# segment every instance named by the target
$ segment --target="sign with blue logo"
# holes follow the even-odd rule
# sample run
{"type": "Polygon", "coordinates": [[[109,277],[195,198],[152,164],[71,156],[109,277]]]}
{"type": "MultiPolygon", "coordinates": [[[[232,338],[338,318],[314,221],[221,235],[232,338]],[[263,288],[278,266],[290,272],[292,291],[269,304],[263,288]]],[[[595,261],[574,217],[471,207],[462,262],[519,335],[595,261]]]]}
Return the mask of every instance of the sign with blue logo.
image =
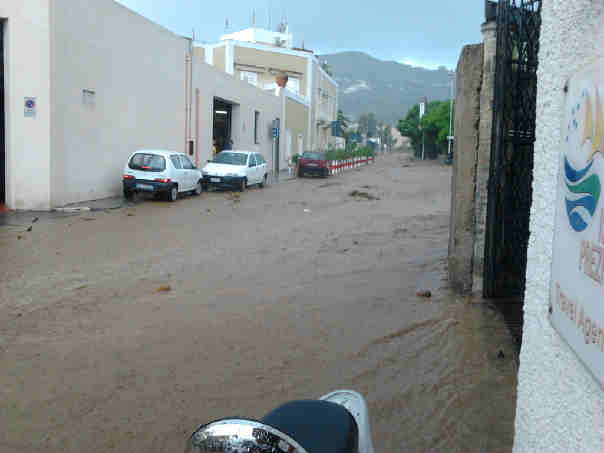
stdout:
{"type": "Polygon", "coordinates": [[[273,137],[275,138],[279,137],[279,128],[277,127],[273,127],[273,137]]]}
{"type": "Polygon", "coordinates": [[[24,100],[24,116],[27,117],[35,117],[36,113],[36,98],[34,97],[25,97],[24,100]]]}
{"type": "Polygon", "coordinates": [[[561,130],[561,147],[554,235],[550,311],[553,325],[597,379],[604,385],[604,204],[601,199],[604,174],[604,61],[574,76],[569,80],[565,100],[561,130]]]}

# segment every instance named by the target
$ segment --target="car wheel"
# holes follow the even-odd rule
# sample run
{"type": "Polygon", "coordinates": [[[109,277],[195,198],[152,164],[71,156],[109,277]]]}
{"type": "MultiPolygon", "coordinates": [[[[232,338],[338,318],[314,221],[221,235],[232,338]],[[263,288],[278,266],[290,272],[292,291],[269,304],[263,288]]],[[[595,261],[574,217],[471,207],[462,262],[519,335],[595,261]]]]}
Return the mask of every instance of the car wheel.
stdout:
{"type": "Polygon", "coordinates": [[[168,193],[168,201],[173,202],[177,200],[178,196],[178,187],[175,185],[173,185],[168,193]]]}
{"type": "Polygon", "coordinates": [[[243,177],[240,183],[239,191],[241,192],[245,192],[247,188],[247,179],[243,177]]]}
{"type": "Polygon", "coordinates": [[[263,188],[267,185],[267,181],[268,177],[267,174],[265,174],[263,179],[262,182],[259,183],[259,187],[261,188],[263,188]]]}
{"type": "Polygon", "coordinates": [[[201,181],[198,181],[195,187],[194,191],[194,195],[198,196],[202,193],[202,189],[203,190],[201,181]]]}
{"type": "Polygon", "coordinates": [[[136,201],[136,191],[128,190],[124,189],[124,198],[129,201],[136,201]]]}

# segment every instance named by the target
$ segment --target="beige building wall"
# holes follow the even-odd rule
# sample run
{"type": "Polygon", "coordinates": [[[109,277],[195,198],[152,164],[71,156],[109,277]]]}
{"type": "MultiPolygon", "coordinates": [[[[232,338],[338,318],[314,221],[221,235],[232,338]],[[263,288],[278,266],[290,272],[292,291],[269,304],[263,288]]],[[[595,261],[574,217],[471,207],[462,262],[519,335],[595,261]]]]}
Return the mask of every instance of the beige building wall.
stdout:
{"type": "Polygon", "coordinates": [[[226,73],[226,46],[221,46],[213,49],[213,66],[226,73]]]}
{"type": "Polygon", "coordinates": [[[51,56],[49,52],[50,29],[49,0],[1,0],[0,5],[0,20],[4,21],[5,68],[6,168],[6,204],[11,209],[43,209],[48,207],[50,202],[50,184],[49,173],[51,162],[50,140],[52,105],[50,76],[51,70],[51,56]],[[24,117],[24,97],[36,97],[37,109],[35,117],[24,117]]]}
{"type": "Polygon", "coordinates": [[[307,136],[308,128],[308,106],[285,95],[285,113],[286,119],[285,124],[286,134],[289,134],[289,143],[286,135],[285,150],[286,159],[290,159],[294,155],[308,150],[307,136]]]}
{"type": "Polygon", "coordinates": [[[193,55],[197,58],[202,59],[200,60],[205,61],[205,56],[206,52],[204,47],[195,46],[193,49],[193,55]]]}
{"type": "Polygon", "coordinates": [[[259,87],[262,88],[267,84],[274,83],[276,72],[283,71],[292,77],[297,77],[300,81],[300,96],[306,96],[306,85],[307,59],[303,57],[277,53],[259,49],[250,48],[239,46],[235,43],[234,48],[234,57],[235,69],[238,74],[242,71],[249,71],[258,73],[259,87]]]}
{"type": "Polygon", "coordinates": [[[121,193],[121,176],[123,167],[130,153],[141,148],[167,149],[183,152],[185,144],[185,58],[188,47],[187,41],[111,0],[96,0],[93,9],[87,1],[51,0],[52,8],[51,20],[52,40],[51,38],[53,112],[52,116],[51,205],[56,206],[115,195],[121,193]],[[92,93],[85,99],[84,89],[92,93]]]}

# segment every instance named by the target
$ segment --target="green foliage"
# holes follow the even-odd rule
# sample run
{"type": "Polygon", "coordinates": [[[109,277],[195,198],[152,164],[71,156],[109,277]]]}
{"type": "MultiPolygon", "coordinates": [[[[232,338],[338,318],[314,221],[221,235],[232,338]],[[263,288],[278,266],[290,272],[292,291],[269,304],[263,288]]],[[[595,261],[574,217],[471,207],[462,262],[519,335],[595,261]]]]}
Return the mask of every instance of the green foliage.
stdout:
{"type": "Polygon", "coordinates": [[[338,110],[337,119],[339,121],[342,131],[346,131],[346,129],[348,129],[350,123],[350,119],[344,115],[344,114],[342,110],[338,110]]]}
{"type": "Polygon", "coordinates": [[[447,138],[449,134],[450,116],[450,101],[434,101],[429,103],[425,113],[420,124],[419,117],[419,104],[414,105],[409,111],[403,120],[399,120],[397,127],[402,135],[410,138],[412,147],[416,150],[416,155],[421,152],[422,142],[422,133],[424,136],[424,141],[427,153],[435,155],[446,152],[447,148],[447,138]]]}
{"type": "Polygon", "coordinates": [[[340,150],[331,150],[327,152],[327,160],[336,160],[341,161],[356,157],[367,157],[375,155],[374,151],[367,147],[358,147],[352,151],[340,150]]]}

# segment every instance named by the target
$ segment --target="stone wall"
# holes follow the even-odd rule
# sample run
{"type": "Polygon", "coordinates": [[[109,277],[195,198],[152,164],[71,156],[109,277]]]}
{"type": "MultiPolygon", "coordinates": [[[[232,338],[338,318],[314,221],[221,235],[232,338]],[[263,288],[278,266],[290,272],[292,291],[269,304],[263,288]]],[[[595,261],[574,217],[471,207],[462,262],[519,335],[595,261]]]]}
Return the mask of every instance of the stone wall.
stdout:
{"type": "Polygon", "coordinates": [[[493,123],[493,109],[495,78],[496,54],[496,22],[492,21],[482,25],[483,47],[482,84],[480,94],[479,148],[477,153],[476,172],[474,241],[473,278],[473,291],[481,291],[483,282],[486,224],[488,197],[488,185],[490,165],[493,123]]]}
{"type": "Polygon", "coordinates": [[[482,25],[483,43],[467,46],[463,50],[458,64],[457,73],[454,161],[449,248],[449,275],[452,286],[463,294],[482,290],[488,195],[488,185],[491,153],[496,45],[496,22],[488,22],[482,25]]]}
{"type": "Polygon", "coordinates": [[[457,66],[456,95],[454,159],[452,181],[452,194],[450,228],[448,269],[450,282],[455,289],[461,292],[470,292],[472,288],[472,276],[475,210],[474,205],[477,154],[479,147],[479,132],[478,127],[480,119],[483,55],[483,44],[464,46],[457,66]]]}

